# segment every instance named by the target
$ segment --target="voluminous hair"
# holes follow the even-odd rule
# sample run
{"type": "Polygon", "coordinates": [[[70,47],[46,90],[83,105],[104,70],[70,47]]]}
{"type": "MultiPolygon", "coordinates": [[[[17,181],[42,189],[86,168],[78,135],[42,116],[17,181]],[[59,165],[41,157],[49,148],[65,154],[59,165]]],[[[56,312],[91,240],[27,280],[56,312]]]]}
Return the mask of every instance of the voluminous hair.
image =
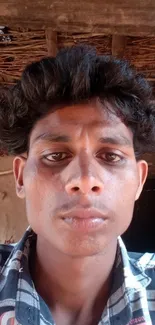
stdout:
{"type": "Polygon", "coordinates": [[[1,89],[0,94],[0,150],[11,155],[21,154],[28,151],[29,141],[30,134],[36,122],[43,117],[49,112],[60,107],[65,104],[70,105],[78,103],[86,102],[96,97],[103,103],[103,109],[108,109],[104,103],[108,101],[111,105],[114,114],[118,116],[124,124],[132,130],[133,134],[135,152],[137,156],[143,153],[154,151],[155,145],[155,107],[150,86],[146,80],[132,68],[128,62],[109,56],[97,55],[96,50],[91,47],[81,45],[73,47],[62,49],[55,58],[51,57],[44,58],[27,66],[23,72],[20,80],[14,86],[7,89],[1,89]]]}

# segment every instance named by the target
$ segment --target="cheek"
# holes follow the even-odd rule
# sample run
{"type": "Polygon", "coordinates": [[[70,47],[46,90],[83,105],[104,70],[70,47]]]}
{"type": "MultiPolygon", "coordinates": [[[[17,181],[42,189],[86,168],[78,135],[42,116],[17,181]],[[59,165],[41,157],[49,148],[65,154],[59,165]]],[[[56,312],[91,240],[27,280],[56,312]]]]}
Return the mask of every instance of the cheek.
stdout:
{"type": "Polygon", "coordinates": [[[41,214],[46,216],[48,213],[52,214],[52,213],[60,202],[60,194],[64,192],[63,185],[60,178],[60,174],[56,173],[52,173],[51,169],[41,167],[31,163],[26,167],[24,174],[24,184],[26,199],[26,207],[28,219],[30,215],[37,216],[41,214]]]}
{"type": "Polygon", "coordinates": [[[132,220],[134,207],[136,196],[137,191],[139,183],[138,180],[138,175],[134,172],[129,171],[128,173],[124,173],[124,177],[120,178],[119,177],[119,182],[114,183],[117,184],[113,190],[113,198],[112,195],[109,201],[114,203],[113,208],[114,222],[115,232],[117,235],[121,235],[126,231],[130,224],[132,220]]]}
{"type": "Polygon", "coordinates": [[[136,175],[129,173],[129,175],[126,175],[122,181],[120,183],[120,190],[116,189],[117,193],[117,198],[118,196],[117,202],[120,206],[120,215],[122,210],[123,214],[125,211],[126,216],[130,218],[132,215],[133,210],[136,198],[136,195],[138,187],[138,183],[136,175]]]}

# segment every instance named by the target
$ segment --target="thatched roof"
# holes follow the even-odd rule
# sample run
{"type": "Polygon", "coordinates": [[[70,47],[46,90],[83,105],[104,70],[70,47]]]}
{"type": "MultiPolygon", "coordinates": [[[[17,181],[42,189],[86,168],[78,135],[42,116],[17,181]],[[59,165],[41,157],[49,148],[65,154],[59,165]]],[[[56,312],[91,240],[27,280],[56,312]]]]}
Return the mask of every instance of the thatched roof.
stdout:
{"type": "MultiPolygon", "coordinates": [[[[2,30],[0,37],[0,84],[5,84],[7,85],[15,83],[20,76],[22,71],[26,64],[48,55],[46,34],[44,30],[37,30],[20,28],[12,29],[7,28],[2,30]]],[[[125,40],[126,43],[122,57],[127,59],[135,66],[137,70],[144,74],[151,83],[155,85],[155,37],[139,37],[127,36],[125,40]]],[[[57,35],[57,49],[61,48],[65,46],[70,46],[79,43],[86,43],[95,46],[100,54],[112,54],[112,35],[104,35],[88,33],[69,33],[59,32],[57,35]]]]}

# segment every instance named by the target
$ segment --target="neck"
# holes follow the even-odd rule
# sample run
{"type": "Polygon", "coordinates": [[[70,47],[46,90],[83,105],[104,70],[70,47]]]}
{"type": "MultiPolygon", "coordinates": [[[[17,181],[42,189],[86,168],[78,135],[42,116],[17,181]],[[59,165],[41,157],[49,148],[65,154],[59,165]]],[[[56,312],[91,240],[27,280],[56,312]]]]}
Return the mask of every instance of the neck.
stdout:
{"type": "Polygon", "coordinates": [[[33,258],[33,267],[31,267],[31,271],[35,286],[37,290],[52,310],[58,309],[59,307],[76,312],[83,310],[90,312],[95,306],[99,306],[101,300],[102,311],[109,297],[111,286],[110,286],[112,274],[112,270],[116,254],[117,240],[110,244],[110,245],[105,252],[93,256],[78,258],[72,257],[64,254],[53,247],[49,249],[49,244],[45,242],[42,238],[38,237],[37,240],[35,256],[33,258]]]}

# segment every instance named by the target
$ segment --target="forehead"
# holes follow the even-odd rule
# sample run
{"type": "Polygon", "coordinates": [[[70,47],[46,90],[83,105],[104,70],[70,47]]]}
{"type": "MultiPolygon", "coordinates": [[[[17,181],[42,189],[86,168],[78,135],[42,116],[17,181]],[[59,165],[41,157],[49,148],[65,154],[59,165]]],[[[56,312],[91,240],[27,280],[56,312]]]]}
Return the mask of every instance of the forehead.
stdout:
{"type": "Polygon", "coordinates": [[[97,132],[95,133],[106,132],[107,136],[118,134],[127,136],[132,139],[132,133],[130,129],[126,127],[124,123],[113,113],[112,114],[113,109],[109,103],[101,104],[98,100],[93,100],[89,103],[85,104],[78,104],[74,105],[66,106],[59,108],[53,112],[49,112],[46,116],[38,121],[34,127],[32,131],[31,136],[32,140],[41,134],[47,133],[53,133],[57,132],[61,133],[70,133],[72,137],[78,132],[82,132],[82,130],[87,130],[92,132],[90,133],[97,132]]]}

